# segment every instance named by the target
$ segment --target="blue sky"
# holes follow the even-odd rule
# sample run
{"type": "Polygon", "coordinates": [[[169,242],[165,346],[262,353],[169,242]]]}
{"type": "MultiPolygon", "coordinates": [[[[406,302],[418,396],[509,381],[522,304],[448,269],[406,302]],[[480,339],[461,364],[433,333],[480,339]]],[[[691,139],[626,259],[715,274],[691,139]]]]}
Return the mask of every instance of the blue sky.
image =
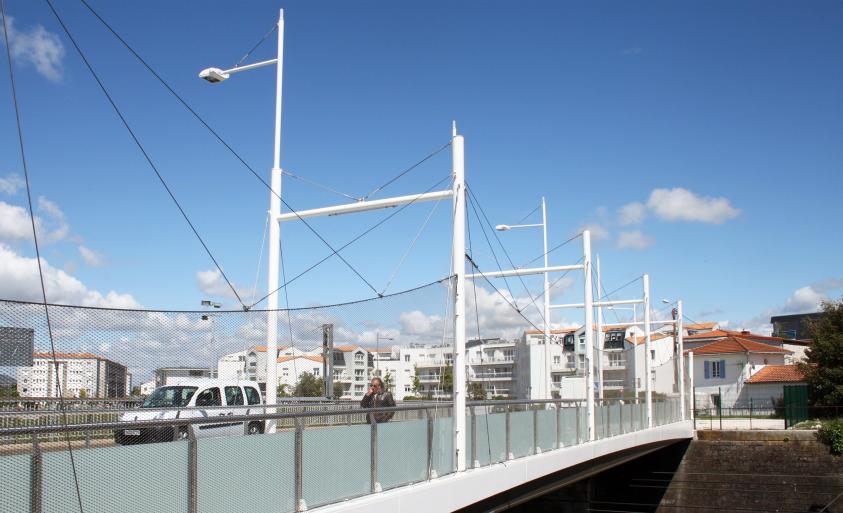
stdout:
{"type": "MultiPolygon", "coordinates": [[[[231,67],[273,24],[279,7],[287,9],[282,168],[353,195],[363,195],[448,141],[453,118],[466,139],[466,176],[492,223],[515,223],[547,196],[551,246],[590,225],[602,260],[605,288],[611,290],[646,271],[651,275],[654,299],[682,297],[690,319],[728,321],[731,327],[763,328],[772,313],[812,310],[821,297],[841,297],[840,233],[843,150],[843,6],[838,2],[635,2],[413,3],[308,1],[228,3],[111,3],[92,0],[92,5],[268,180],[272,154],[274,74],[268,69],[244,73],[214,87],[195,77],[207,66],[231,67]]],[[[236,305],[210,273],[212,264],[109,107],[44,3],[8,0],[18,83],[34,196],[39,197],[45,257],[56,276],[47,293],[54,300],[116,306],[193,308],[211,292],[228,305],[236,305]]],[[[166,93],[81,5],[62,1],[60,12],[227,274],[251,296],[265,224],[269,193],[166,93]]],[[[8,79],[4,72],[0,88],[0,197],[5,219],[0,222],[1,296],[30,298],[38,292],[25,260],[34,254],[18,215],[25,200],[8,79]]],[[[434,204],[407,209],[343,254],[380,291],[434,204]]],[[[442,277],[449,273],[449,206],[440,204],[388,290],[394,292],[442,277]]],[[[335,258],[289,287],[292,305],[329,303],[371,296],[373,291],[335,258]]],[[[287,271],[291,276],[325,255],[326,248],[298,223],[281,228],[287,271]]],[[[378,195],[407,194],[427,189],[450,172],[448,149],[378,195]]],[[[337,246],[388,213],[381,212],[346,218],[318,219],[312,225],[337,246]]],[[[284,197],[297,210],[345,201],[341,198],[285,178],[284,197]]],[[[541,254],[540,232],[525,230],[500,234],[516,265],[541,254]]],[[[470,210],[475,258],[485,270],[496,266],[470,210]]],[[[553,254],[552,264],[571,263],[580,257],[573,243],[553,254]]],[[[254,60],[274,57],[272,40],[255,51],[254,60]]],[[[582,288],[573,282],[556,297],[574,299],[582,288]]],[[[525,280],[535,295],[541,291],[540,279],[525,280]]],[[[519,282],[510,282],[515,296],[524,295],[519,282]]],[[[256,290],[266,290],[264,268],[256,290]]]]}

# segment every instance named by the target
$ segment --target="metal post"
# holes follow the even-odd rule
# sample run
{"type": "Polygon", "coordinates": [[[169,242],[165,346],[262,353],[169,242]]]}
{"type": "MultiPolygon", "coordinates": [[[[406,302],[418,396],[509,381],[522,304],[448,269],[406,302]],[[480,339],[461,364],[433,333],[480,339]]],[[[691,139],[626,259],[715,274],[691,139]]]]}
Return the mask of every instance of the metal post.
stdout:
{"type": "MultiPolygon", "coordinates": [[[[689,382],[690,404],[690,418],[695,421],[695,402],[696,398],[695,396],[694,373],[694,355],[693,351],[689,351],[688,358],[688,372],[689,382]]],[[[694,426],[696,425],[694,421],[694,426]]]]}
{"type": "Polygon", "coordinates": [[[541,450],[539,446],[538,421],[538,409],[533,409],[533,413],[532,417],[533,423],[533,454],[540,454],[541,450]]]}
{"type": "MultiPolygon", "coordinates": [[[[597,319],[596,323],[598,356],[597,357],[597,375],[599,379],[598,384],[598,399],[604,399],[604,373],[603,369],[604,345],[603,322],[603,317],[602,306],[597,306],[597,319]]],[[[599,254],[596,257],[596,274],[597,286],[598,304],[601,300],[601,290],[602,285],[601,281],[600,260],[599,254]]]]}
{"type": "MultiPolygon", "coordinates": [[[[540,399],[550,399],[552,394],[551,392],[552,372],[550,357],[550,301],[549,278],[549,273],[545,271],[544,276],[544,357],[545,378],[542,385],[543,393],[540,399]]],[[[544,196],[542,199],[542,214],[543,218],[542,223],[543,228],[544,258],[544,268],[548,267],[547,221],[546,203],[544,196]]]]}
{"type": "Polygon", "coordinates": [[[511,450],[511,425],[510,406],[506,404],[505,421],[505,459],[510,461],[514,457],[511,450]]]}
{"type": "Polygon", "coordinates": [[[295,418],[294,449],[294,507],[296,512],[303,511],[307,509],[303,496],[303,435],[304,427],[301,418],[295,418]]]}
{"type": "Polygon", "coordinates": [[[678,340],[678,360],[680,381],[679,385],[680,401],[680,418],[682,421],[686,420],[686,398],[685,379],[684,356],[684,336],[683,313],[683,304],[682,300],[677,300],[677,315],[675,327],[678,340]]]}
{"type": "Polygon", "coordinates": [[[581,437],[581,419],[580,404],[578,403],[576,407],[576,444],[580,444],[582,440],[581,437]]]}
{"type": "Polygon", "coordinates": [[[749,417],[750,431],[752,428],[752,418],[753,400],[751,396],[749,399],[749,417]]]}
{"type": "Polygon", "coordinates": [[[188,429],[188,513],[197,513],[198,509],[198,471],[197,467],[198,461],[197,446],[197,442],[192,429],[188,429]]]}
{"type": "Polygon", "coordinates": [[[585,230],[582,235],[584,260],[583,264],[584,276],[584,320],[586,355],[586,395],[588,440],[592,442],[595,438],[594,381],[594,353],[593,330],[593,307],[592,284],[591,253],[591,247],[590,230],[585,230]]]}
{"type": "Polygon", "coordinates": [[[378,455],[377,446],[377,422],[373,413],[370,417],[370,424],[371,428],[370,433],[370,489],[371,493],[381,492],[381,488],[377,478],[377,459],[378,455]]]}
{"type": "Polygon", "coordinates": [[[437,477],[433,465],[433,432],[434,428],[433,419],[428,408],[425,411],[427,419],[427,474],[429,479],[437,477]]]}
{"type": "Polygon", "coordinates": [[[618,401],[619,415],[619,425],[620,433],[618,434],[623,434],[623,406],[620,401],[618,401]]]}
{"type": "MultiPolygon", "coordinates": [[[[277,351],[278,345],[277,334],[278,297],[280,262],[280,224],[278,220],[281,210],[282,171],[280,167],[281,121],[283,65],[283,52],[284,18],[282,9],[279,14],[276,77],[275,135],[273,167],[271,173],[271,179],[268,262],[267,335],[266,390],[265,403],[270,406],[274,406],[277,402],[277,351]]],[[[276,419],[267,419],[266,424],[266,433],[272,433],[276,432],[276,419]]],[[[269,408],[268,413],[275,413],[275,408],[269,408]]]]}
{"type": "Polygon", "coordinates": [[[557,409],[556,416],[556,448],[563,448],[562,435],[562,424],[561,420],[562,410],[562,403],[560,402],[556,404],[557,409]]]}
{"type": "Polygon", "coordinates": [[[722,409],[723,399],[721,387],[718,387],[718,403],[717,407],[719,420],[719,429],[722,430],[722,409]]]}
{"type": "Polygon", "coordinates": [[[645,384],[646,406],[646,426],[649,428],[653,426],[652,391],[652,384],[651,369],[652,365],[651,350],[651,336],[650,313],[650,298],[649,275],[644,273],[643,278],[644,308],[645,348],[645,384]]]}
{"type": "Polygon", "coordinates": [[[454,465],[457,471],[464,471],[466,467],[466,395],[466,376],[465,353],[466,331],[465,306],[465,184],[464,161],[464,137],[457,134],[456,124],[454,121],[452,129],[453,200],[454,204],[452,261],[454,276],[454,343],[453,366],[453,415],[454,437],[454,465]]]}
{"type": "Polygon", "coordinates": [[[334,397],[333,386],[333,324],[323,324],[322,328],[323,332],[323,363],[324,391],[326,398],[331,399],[334,397]]]}
{"type": "Polygon", "coordinates": [[[42,509],[43,462],[42,455],[37,434],[32,434],[32,451],[30,459],[30,513],[41,513],[42,509]]]}
{"type": "Polygon", "coordinates": [[[471,457],[472,467],[475,468],[479,467],[479,463],[477,459],[477,430],[476,421],[475,406],[469,407],[471,418],[471,457]]]}

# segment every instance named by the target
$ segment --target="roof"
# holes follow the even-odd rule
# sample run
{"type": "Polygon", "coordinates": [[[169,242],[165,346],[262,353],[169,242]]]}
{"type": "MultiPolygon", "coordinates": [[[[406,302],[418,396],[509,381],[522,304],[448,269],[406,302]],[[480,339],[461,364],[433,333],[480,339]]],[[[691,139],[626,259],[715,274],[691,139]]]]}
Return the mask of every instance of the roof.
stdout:
{"type": "MultiPolygon", "coordinates": [[[[631,343],[635,345],[639,345],[646,342],[646,336],[639,336],[637,337],[627,337],[626,340],[631,343]]],[[[669,334],[657,333],[651,333],[650,340],[651,338],[651,342],[654,341],[673,337],[669,334]]]]}
{"type": "Polygon", "coordinates": [[[699,323],[685,324],[683,327],[686,329],[698,330],[703,329],[713,329],[718,326],[718,322],[702,322],[704,323],[699,323]]]}
{"type": "MultiPolygon", "coordinates": [[[[88,359],[107,360],[104,357],[97,355],[89,353],[55,353],[55,358],[62,359],[88,359]]],[[[53,353],[34,353],[32,358],[53,359],[53,353]]]]}
{"type": "Polygon", "coordinates": [[[799,369],[797,365],[766,365],[746,381],[746,383],[753,384],[761,383],[798,382],[805,381],[805,376],[799,369]]]}
{"type": "Polygon", "coordinates": [[[362,349],[361,346],[353,344],[347,344],[343,345],[334,345],[334,349],[344,352],[350,352],[355,351],[359,349],[362,349]]]}
{"type": "MultiPolygon", "coordinates": [[[[266,352],[267,350],[267,346],[265,345],[257,345],[252,348],[253,351],[258,352],[266,352]]],[[[278,346],[277,348],[279,351],[288,349],[291,347],[288,345],[284,345],[282,346],[278,346]]]]}
{"type": "Polygon", "coordinates": [[[282,363],[297,359],[304,359],[319,363],[323,363],[323,359],[321,356],[309,355],[302,355],[298,356],[284,356],[277,358],[277,363],[282,363]]]}
{"type": "Polygon", "coordinates": [[[692,352],[696,355],[703,354],[749,353],[770,353],[785,354],[793,352],[782,348],[748,339],[740,337],[730,336],[698,347],[693,349],[686,350],[685,353],[692,352]]]}
{"type": "Polygon", "coordinates": [[[698,333],[684,337],[684,340],[702,340],[712,338],[722,338],[734,336],[756,340],[763,340],[776,341],[786,343],[791,343],[804,344],[804,342],[797,340],[788,339],[780,337],[768,336],[752,333],[748,331],[739,331],[719,329],[706,332],[698,333]]]}
{"type": "MultiPolygon", "coordinates": [[[[577,327],[575,328],[553,329],[549,330],[550,334],[566,334],[575,332],[581,328],[577,327]]],[[[524,334],[544,334],[544,330],[525,330],[524,334]]]]}

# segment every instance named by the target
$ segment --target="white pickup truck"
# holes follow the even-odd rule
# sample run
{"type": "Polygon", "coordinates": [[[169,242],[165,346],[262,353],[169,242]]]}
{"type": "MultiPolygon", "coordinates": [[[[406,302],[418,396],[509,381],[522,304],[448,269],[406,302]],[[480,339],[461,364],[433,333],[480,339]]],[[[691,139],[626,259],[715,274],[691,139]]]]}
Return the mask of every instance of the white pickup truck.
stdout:
{"type": "Polygon", "coordinates": [[[190,429],[195,437],[227,436],[262,433],[264,429],[264,422],[259,420],[249,422],[245,427],[243,422],[227,422],[225,417],[260,413],[264,412],[262,396],[256,382],[229,380],[187,378],[176,380],[156,389],[145,400],[138,410],[124,413],[120,420],[125,422],[182,419],[204,417],[215,421],[182,427],[166,426],[134,427],[115,430],[114,434],[116,444],[146,443],[168,441],[188,438],[190,429]]]}

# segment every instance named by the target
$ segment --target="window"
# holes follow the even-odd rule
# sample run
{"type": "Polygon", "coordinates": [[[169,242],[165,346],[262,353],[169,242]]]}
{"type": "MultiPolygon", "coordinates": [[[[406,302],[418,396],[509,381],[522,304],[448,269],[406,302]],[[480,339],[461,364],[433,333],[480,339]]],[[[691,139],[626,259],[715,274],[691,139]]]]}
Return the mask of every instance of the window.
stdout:
{"type": "Polygon", "coordinates": [[[408,354],[406,355],[404,355],[404,361],[406,362],[410,362],[410,355],[408,354]]]}
{"type": "Polygon", "coordinates": [[[364,356],[362,352],[359,352],[355,354],[355,362],[357,362],[359,363],[364,361],[364,356]]]}
{"type": "Polygon", "coordinates": [[[704,361],[704,375],[705,379],[721,378],[719,379],[726,378],[725,360],[721,360],[717,361],[704,361]]]}
{"type": "Polygon", "coordinates": [[[196,406],[221,406],[221,395],[218,387],[215,387],[204,390],[197,396],[196,402],[196,406]]]}
{"type": "Polygon", "coordinates": [[[320,369],[318,368],[313,368],[313,375],[317,377],[320,376],[320,369]]]}
{"type": "Polygon", "coordinates": [[[225,391],[226,401],[227,405],[244,405],[244,400],[242,392],[239,386],[229,386],[225,387],[225,391]]]}
{"type": "Polygon", "coordinates": [[[362,392],[364,387],[362,386],[364,385],[355,385],[354,388],[355,392],[362,392]]]}
{"type": "Polygon", "coordinates": [[[651,360],[655,360],[655,355],[656,351],[654,350],[652,350],[650,351],[651,355],[651,360]]]}
{"type": "Polygon", "coordinates": [[[249,405],[254,405],[262,403],[260,397],[258,390],[252,387],[246,386],[244,388],[246,395],[247,401],[249,405]]]}
{"type": "Polygon", "coordinates": [[[406,384],[405,383],[404,390],[406,392],[410,392],[412,391],[411,386],[412,385],[406,384]]]}
{"type": "Polygon", "coordinates": [[[558,356],[553,356],[553,364],[555,365],[559,365],[561,362],[561,357],[557,355],[558,356]]]}

